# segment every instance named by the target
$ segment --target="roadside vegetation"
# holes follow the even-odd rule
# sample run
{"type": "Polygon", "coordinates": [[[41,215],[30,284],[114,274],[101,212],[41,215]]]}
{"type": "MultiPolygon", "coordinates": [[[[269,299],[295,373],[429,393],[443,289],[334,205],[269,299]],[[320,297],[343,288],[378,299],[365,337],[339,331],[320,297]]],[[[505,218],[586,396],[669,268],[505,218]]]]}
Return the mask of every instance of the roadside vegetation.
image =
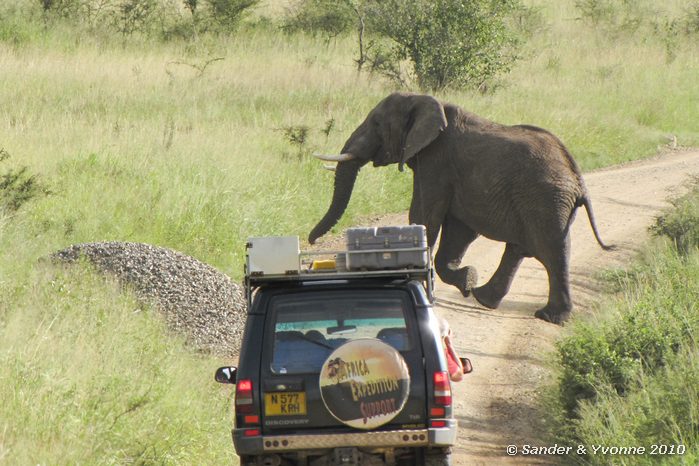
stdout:
{"type": "Polygon", "coordinates": [[[592,446],[623,447],[629,452],[640,447],[645,448],[645,454],[618,454],[613,456],[617,464],[698,464],[699,457],[699,292],[699,179],[691,193],[674,201],[672,208],[658,218],[652,228],[655,240],[630,269],[608,272],[605,277],[610,286],[611,296],[603,301],[595,315],[578,318],[568,335],[558,343],[557,367],[558,383],[550,395],[550,410],[557,418],[554,422],[554,440],[569,445],[587,445],[588,455],[566,457],[568,461],[584,464],[608,465],[612,456],[592,452],[592,446]]]}
{"type": "MultiPolygon", "coordinates": [[[[219,464],[230,462],[231,391],[212,384],[213,369],[230,362],[190,352],[179,339],[169,336],[155,313],[85,267],[63,270],[40,259],[74,243],[110,240],[143,242],[179,250],[240,279],[244,239],[251,235],[305,235],[329,205],[332,175],[310,156],[312,152],[337,152],[348,135],[382,97],[394,90],[426,91],[500,123],[533,123],[559,134],[585,170],[650,156],[670,148],[699,145],[699,106],[691,104],[699,93],[699,1],[640,2],[631,10],[623,0],[496,2],[438,2],[447,12],[468,13],[455,3],[506,5],[494,23],[472,18],[485,35],[501,34],[488,56],[497,60],[449,74],[468,47],[451,47],[441,57],[433,35],[407,42],[405,24],[365,23],[360,47],[360,20],[373,2],[347,1],[337,17],[346,24],[335,33],[298,23],[300,10],[325,28],[329,2],[300,2],[225,0],[8,0],[0,3],[0,400],[0,462],[11,464],[88,464],[115,463],[219,464]]],[[[365,216],[406,210],[410,201],[411,181],[408,172],[368,167],[362,171],[339,230],[365,216]]],[[[452,34],[458,14],[437,15],[442,24],[420,9],[402,15],[416,14],[429,30],[439,27],[452,34]]],[[[668,260],[675,273],[696,254],[668,260]]],[[[638,381],[631,368],[622,364],[620,379],[638,381]]],[[[648,263],[633,276],[653,280],[648,263]]]]}

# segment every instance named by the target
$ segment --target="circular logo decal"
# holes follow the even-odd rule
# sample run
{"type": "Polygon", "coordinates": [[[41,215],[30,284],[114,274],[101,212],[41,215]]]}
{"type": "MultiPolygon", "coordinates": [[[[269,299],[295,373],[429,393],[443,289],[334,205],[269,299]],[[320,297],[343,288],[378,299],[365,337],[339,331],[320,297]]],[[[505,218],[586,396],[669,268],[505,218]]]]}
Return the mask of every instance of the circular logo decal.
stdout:
{"type": "Polygon", "coordinates": [[[363,429],[373,429],[391,421],[402,409],[408,397],[410,380],[407,366],[400,353],[391,346],[377,339],[369,338],[360,338],[348,342],[333,351],[324,364],[320,376],[320,386],[322,399],[330,413],[341,422],[352,427],[363,429]]]}

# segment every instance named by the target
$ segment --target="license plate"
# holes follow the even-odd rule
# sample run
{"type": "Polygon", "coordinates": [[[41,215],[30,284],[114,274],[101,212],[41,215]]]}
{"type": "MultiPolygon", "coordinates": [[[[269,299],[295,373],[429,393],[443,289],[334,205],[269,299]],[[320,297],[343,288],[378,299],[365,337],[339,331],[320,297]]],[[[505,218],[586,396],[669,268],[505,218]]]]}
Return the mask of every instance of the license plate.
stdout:
{"type": "Polygon", "coordinates": [[[265,415],[271,416],[307,415],[306,400],[306,392],[275,392],[273,393],[265,393],[265,415]]]}

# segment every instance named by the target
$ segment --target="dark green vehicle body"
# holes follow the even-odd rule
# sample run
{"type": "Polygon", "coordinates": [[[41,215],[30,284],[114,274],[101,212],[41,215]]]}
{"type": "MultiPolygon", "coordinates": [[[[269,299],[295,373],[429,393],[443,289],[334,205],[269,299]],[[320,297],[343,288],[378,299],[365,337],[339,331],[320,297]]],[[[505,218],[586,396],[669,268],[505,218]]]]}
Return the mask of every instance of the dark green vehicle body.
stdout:
{"type": "MultiPolygon", "coordinates": [[[[430,301],[420,280],[387,278],[268,283],[258,287],[249,308],[236,377],[238,383],[233,441],[242,465],[260,465],[403,464],[408,465],[449,464],[449,452],[456,439],[456,422],[453,418],[450,389],[445,358],[430,301]],[[331,413],[323,399],[318,375],[331,352],[355,337],[383,341],[399,352],[409,371],[409,388],[407,398],[399,412],[388,423],[369,429],[351,427],[343,421],[343,409],[350,409],[351,402],[337,403],[331,413]],[[285,342],[297,336],[293,347],[285,342]],[[321,340],[306,338],[313,333],[321,340]],[[241,394],[241,380],[245,391],[241,394]]],[[[368,397],[364,406],[379,406],[368,397]]]]}
{"type": "Polygon", "coordinates": [[[346,251],[300,251],[298,237],[261,237],[248,239],[245,281],[248,310],[238,367],[221,367],[215,375],[218,382],[236,384],[233,442],[242,466],[449,465],[451,448],[456,442],[457,423],[453,416],[450,380],[437,319],[433,312],[434,271],[423,225],[347,229],[346,251]]]}

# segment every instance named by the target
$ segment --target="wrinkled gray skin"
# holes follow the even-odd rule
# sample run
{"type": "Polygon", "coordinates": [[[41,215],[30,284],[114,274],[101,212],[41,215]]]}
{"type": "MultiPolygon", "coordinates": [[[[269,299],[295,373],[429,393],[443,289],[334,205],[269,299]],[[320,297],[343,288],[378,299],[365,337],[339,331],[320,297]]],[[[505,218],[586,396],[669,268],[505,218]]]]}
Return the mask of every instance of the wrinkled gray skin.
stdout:
{"type": "Polygon", "coordinates": [[[560,324],[567,320],[572,309],[569,286],[570,227],[577,207],[585,206],[595,237],[603,249],[612,249],[599,238],[587,192],[578,166],[559,139],[544,129],[526,125],[504,126],[467,112],[455,105],[440,102],[431,96],[402,93],[393,93],[380,102],[348,139],[341,151],[357,158],[337,164],[332,202],[326,214],[309,235],[309,242],[313,243],[335,225],[346,209],[358,172],[369,160],[376,166],[405,162],[413,171],[413,193],[409,216],[410,223],[426,225],[428,245],[434,247],[441,228],[441,239],[435,258],[436,271],[444,282],[456,286],[466,297],[471,291],[480,304],[495,309],[507,293],[518,268],[524,257],[535,257],[545,266],[549,279],[548,303],[534,314],[537,318],[560,324]],[[467,248],[478,235],[507,243],[500,265],[487,283],[474,289],[475,271],[472,267],[459,267],[467,248]]]}

